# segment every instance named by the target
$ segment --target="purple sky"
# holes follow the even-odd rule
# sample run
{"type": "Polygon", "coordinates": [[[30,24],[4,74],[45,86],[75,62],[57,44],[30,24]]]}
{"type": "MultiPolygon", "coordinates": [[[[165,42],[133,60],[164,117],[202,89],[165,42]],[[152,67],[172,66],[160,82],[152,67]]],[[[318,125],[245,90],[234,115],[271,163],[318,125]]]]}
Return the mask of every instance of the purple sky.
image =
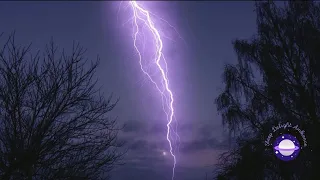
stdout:
{"type": "MultiPolygon", "coordinates": [[[[163,152],[168,150],[168,145],[165,139],[166,128],[164,115],[162,111],[160,96],[139,69],[137,58],[133,48],[131,36],[132,31],[130,24],[121,25],[130,18],[130,9],[123,9],[117,18],[118,2],[0,2],[0,32],[9,33],[16,29],[18,41],[23,44],[33,42],[33,50],[42,50],[45,44],[53,37],[58,45],[67,49],[71,47],[73,40],[80,42],[84,47],[88,48],[87,58],[92,59],[98,55],[102,58],[98,73],[99,82],[103,87],[103,91],[107,95],[112,92],[121,99],[112,116],[118,116],[119,122],[127,124],[127,128],[120,134],[121,138],[126,140],[130,149],[125,159],[127,164],[115,171],[113,180],[139,179],[166,180],[171,178],[171,172],[172,160],[170,156],[163,156],[163,152]]],[[[215,110],[214,99],[222,89],[221,78],[224,63],[234,62],[236,57],[232,47],[231,41],[237,38],[248,38],[255,33],[255,14],[253,10],[253,2],[150,2],[148,7],[160,17],[165,19],[174,25],[187,44],[175,37],[172,29],[166,33],[177,42],[165,40],[170,81],[175,98],[176,117],[179,122],[179,134],[181,138],[181,143],[176,172],[176,180],[191,180],[204,179],[206,172],[210,174],[214,168],[212,166],[219,154],[227,148],[226,135],[222,132],[221,119],[215,110]]]]}

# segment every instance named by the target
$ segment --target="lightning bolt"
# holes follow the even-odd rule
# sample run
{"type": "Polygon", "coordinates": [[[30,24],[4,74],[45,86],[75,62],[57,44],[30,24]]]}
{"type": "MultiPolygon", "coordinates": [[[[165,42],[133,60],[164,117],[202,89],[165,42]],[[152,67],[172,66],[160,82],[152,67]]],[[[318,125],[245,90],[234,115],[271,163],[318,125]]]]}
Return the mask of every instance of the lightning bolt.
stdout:
{"type": "Polygon", "coordinates": [[[173,108],[174,99],[173,94],[169,86],[169,81],[167,73],[168,72],[167,67],[167,63],[162,51],[163,51],[163,42],[159,32],[155,26],[152,20],[151,16],[152,14],[147,10],[142,7],[135,1],[129,1],[133,11],[133,23],[135,31],[133,37],[134,47],[137,53],[139,58],[139,62],[141,70],[148,78],[152,82],[156,88],[160,92],[162,99],[163,109],[167,117],[167,129],[166,138],[168,142],[170,149],[170,153],[173,158],[172,179],[174,179],[176,163],[176,156],[174,153],[173,146],[171,141],[172,135],[172,131],[176,135],[176,139],[180,139],[177,133],[171,127],[172,123],[174,119],[174,106],[173,108]],[[146,26],[148,31],[152,34],[153,42],[154,40],[155,51],[154,56],[151,63],[155,63],[157,68],[160,72],[161,84],[155,81],[152,74],[148,73],[148,72],[142,62],[143,56],[138,47],[137,42],[138,36],[142,27],[138,23],[141,22],[146,26]],[[163,67],[160,63],[160,60],[164,65],[163,67]]]}

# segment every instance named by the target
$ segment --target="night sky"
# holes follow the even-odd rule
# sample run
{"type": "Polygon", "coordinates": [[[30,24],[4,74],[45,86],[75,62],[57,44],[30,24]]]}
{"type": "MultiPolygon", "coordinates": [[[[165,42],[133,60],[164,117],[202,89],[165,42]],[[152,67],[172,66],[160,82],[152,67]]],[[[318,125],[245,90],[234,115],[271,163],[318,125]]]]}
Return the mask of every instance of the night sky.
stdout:
{"type": "MultiPolygon", "coordinates": [[[[120,97],[120,102],[111,115],[118,118],[120,123],[126,123],[126,127],[120,134],[121,139],[127,141],[126,147],[130,149],[125,158],[126,165],[119,168],[113,174],[113,180],[143,179],[162,180],[171,179],[172,160],[170,156],[162,154],[168,151],[168,145],[165,138],[166,130],[166,122],[162,109],[160,96],[140,70],[132,41],[132,28],[130,22],[131,9],[127,6],[125,1],[119,11],[119,2],[0,2],[0,31],[7,35],[15,29],[17,41],[24,45],[32,42],[32,51],[43,50],[45,44],[53,37],[56,43],[67,50],[71,48],[73,41],[79,42],[88,49],[86,57],[94,60],[99,54],[101,61],[97,74],[102,90],[106,96],[113,92],[116,97],[120,97]]],[[[231,42],[237,38],[250,38],[255,32],[255,16],[253,2],[150,2],[145,5],[159,17],[165,19],[174,26],[184,40],[180,39],[173,29],[168,28],[165,32],[169,38],[163,43],[167,51],[166,56],[168,63],[170,83],[174,93],[176,117],[179,122],[179,128],[178,132],[181,138],[180,150],[176,172],[176,180],[189,180],[204,179],[206,173],[210,174],[213,170],[219,154],[228,148],[227,134],[222,131],[221,119],[216,110],[214,100],[223,87],[221,76],[225,63],[233,63],[236,59],[231,42]]]]}

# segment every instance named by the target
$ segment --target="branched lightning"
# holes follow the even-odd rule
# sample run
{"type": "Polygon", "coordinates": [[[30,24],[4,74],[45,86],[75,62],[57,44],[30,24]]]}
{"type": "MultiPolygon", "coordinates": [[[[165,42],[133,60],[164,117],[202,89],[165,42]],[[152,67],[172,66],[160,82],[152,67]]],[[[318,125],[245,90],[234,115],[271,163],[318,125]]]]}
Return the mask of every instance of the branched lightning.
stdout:
{"type": "Polygon", "coordinates": [[[152,14],[147,10],[142,7],[135,1],[129,1],[133,11],[133,23],[135,32],[133,36],[134,46],[139,58],[139,62],[141,70],[149,79],[160,93],[162,97],[163,109],[167,117],[167,129],[166,138],[169,144],[170,149],[170,153],[173,158],[172,179],[174,179],[176,163],[176,158],[171,140],[172,136],[172,132],[179,138],[176,131],[173,130],[171,126],[174,119],[174,105],[173,107],[174,99],[173,94],[171,90],[169,85],[169,81],[167,73],[167,63],[165,58],[163,54],[163,42],[161,38],[160,34],[153,21],[151,17],[152,14]],[[142,27],[140,27],[139,22],[144,24],[148,29],[152,36],[154,43],[155,53],[151,63],[155,63],[157,68],[160,72],[161,79],[161,83],[157,83],[154,79],[152,75],[146,70],[145,66],[142,62],[143,57],[138,47],[137,43],[137,39],[142,27]],[[160,60],[164,65],[163,67],[160,63],[160,60]]]}

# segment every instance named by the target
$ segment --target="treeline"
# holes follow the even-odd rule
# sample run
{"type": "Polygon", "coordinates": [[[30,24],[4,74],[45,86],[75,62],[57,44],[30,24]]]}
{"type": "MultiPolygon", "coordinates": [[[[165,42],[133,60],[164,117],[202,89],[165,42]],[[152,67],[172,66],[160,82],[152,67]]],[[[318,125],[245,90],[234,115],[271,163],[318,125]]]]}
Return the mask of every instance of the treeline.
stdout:
{"type": "MultiPolygon", "coordinates": [[[[233,42],[234,49],[238,57],[237,64],[226,64],[223,76],[224,84],[224,90],[216,99],[217,108],[222,115],[224,124],[237,138],[237,144],[235,148],[222,155],[216,179],[232,179],[245,180],[252,179],[261,180],[265,179],[280,180],[303,179],[320,179],[319,168],[320,160],[319,151],[320,124],[319,120],[320,114],[320,4],[312,1],[302,1],[276,2],[269,1],[267,2],[256,2],[257,24],[257,33],[249,40],[237,40],[233,42]],[[281,161],[274,154],[272,147],[265,147],[265,141],[275,125],[288,122],[298,126],[304,130],[308,145],[300,151],[299,155],[295,160],[288,162],[281,161]]],[[[303,138],[296,133],[301,145],[303,143],[303,138]]]]}

